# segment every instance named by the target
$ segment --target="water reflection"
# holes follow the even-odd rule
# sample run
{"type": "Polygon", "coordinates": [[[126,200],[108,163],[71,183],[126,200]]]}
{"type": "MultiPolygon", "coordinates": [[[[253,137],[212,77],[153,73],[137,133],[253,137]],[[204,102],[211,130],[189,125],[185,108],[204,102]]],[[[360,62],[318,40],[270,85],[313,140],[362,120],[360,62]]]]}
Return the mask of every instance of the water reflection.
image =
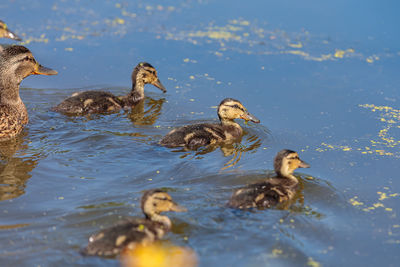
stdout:
{"type": "Polygon", "coordinates": [[[16,198],[25,193],[25,188],[27,180],[32,176],[30,173],[36,166],[38,162],[39,155],[36,154],[26,157],[13,156],[22,150],[26,150],[29,146],[23,141],[26,134],[24,132],[19,136],[12,140],[0,142],[0,201],[16,198]]]}
{"type": "Polygon", "coordinates": [[[202,147],[197,150],[193,152],[189,149],[184,147],[177,149],[171,151],[176,152],[188,152],[183,154],[180,158],[185,158],[191,156],[189,159],[202,159],[204,155],[214,151],[219,147],[225,158],[226,157],[232,157],[224,166],[221,170],[224,170],[233,167],[238,164],[241,159],[245,157],[246,153],[255,153],[262,143],[262,139],[259,137],[259,133],[249,132],[244,129],[244,134],[240,139],[230,142],[226,142],[221,144],[209,145],[205,147],[202,147]]]}
{"type": "Polygon", "coordinates": [[[153,125],[157,120],[161,114],[162,107],[165,101],[166,101],[165,98],[157,99],[157,100],[150,97],[146,96],[144,100],[145,101],[141,101],[129,112],[128,117],[132,122],[135,125],[153,125]]]}

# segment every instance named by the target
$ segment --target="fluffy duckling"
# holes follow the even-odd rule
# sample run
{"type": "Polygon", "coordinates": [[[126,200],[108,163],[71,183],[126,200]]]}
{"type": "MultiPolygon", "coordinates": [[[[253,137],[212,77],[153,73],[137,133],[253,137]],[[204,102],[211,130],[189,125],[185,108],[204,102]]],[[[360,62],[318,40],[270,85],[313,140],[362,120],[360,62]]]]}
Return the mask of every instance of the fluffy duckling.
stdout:
{"type": "Polygon", "coordinates": [[[62,113],[72,115],[83,115],[91,113],[109,113],[116,112],[123,108],[130,108],[135,105],[140,101],[144,99],[144,88],[145,84],[151,84],[157,87],[165,93],[167,91],[158,78],[156,69],[148,63],[142,62],[135,67],[132,73],[132,91],[127,95],[118,97],[108,92],[100,91],[87,91],[74,93],[72,96],[66,99],[58,105],[52,108],[53,110],[62,113]]]}
{"type": "Polygon", "coordinates": [[[166,216],[160,215],[161,212],[171,211],[180,212],[186,211],[186,209],[178,205],[174,202],[169,194],[159,189],[153,189],[145,192],[142,197],[141,204],[141,209],[145,215],[145,219],[134,218],[119,222],[117,225],[103,230],[90,236],[88,246],[81,251],[85,255],[112,257],[116,256],[125,248],[133,249],[136,245],[149,243],[161,238],[165,233],[171,229],[172,224],[170,219],[166,216]]]}
{"type": "Polygon", "coordinates": [[[7,140],[13,138],[21,132],[23,128],[28,122],[28,116],[26,108],[19,95],[19,85],[23,79],[30,75],[53,75],[57,74],[57,71],[41,66],[35,59],[30,51],[26,47],[17,45],[0,45],[0,141],[7,140]]]}
{"type": "Polygon", "coordinates": [[[297,179],[293,174],[294,170],[298,168],[309,168],[310,166],[299,158],[297,152],[288,149],[284,149],[277,154],[274,160],[274,168],[277,175],[274,177],[262,182],[255,183],[239,189],[234,192],[228,204],[232,208],[246,209],[253,208],[269,208],[278,204],[291,200],[295,195],[299,183],[297,179]]]}
{"type": "Polygon", "coordinates": [[[22,39],[14,33],[8,29],[7,24],[0,20],[0,38],[7,38],[19,41],[23,40],[22,39]]]}
{"type": "Polygon", "coordinates": [[[248,112],[244,106],[237,100],[230,98],[226,98],[218,105],[218,115],[221,123],[210,124],[212,123],[197,124],[184,126],[173,130],[163,137],[159,144],[169,147],[185,147],[191,149],[195,149],[202,146],[231,141],[239,139],[242,135],[243,131],[239,124],[234,121],[234,119],[243,119],[246,121],[251,121],[258,124],[260,121],[248,112]]]}

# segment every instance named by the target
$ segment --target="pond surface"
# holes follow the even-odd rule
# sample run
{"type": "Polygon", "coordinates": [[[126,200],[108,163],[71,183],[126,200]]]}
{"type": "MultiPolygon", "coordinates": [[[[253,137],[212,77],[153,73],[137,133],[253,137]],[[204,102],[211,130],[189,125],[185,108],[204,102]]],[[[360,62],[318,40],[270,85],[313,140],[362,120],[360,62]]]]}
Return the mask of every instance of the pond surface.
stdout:
{"type": "Polygon", "coordinates": [[[85,245],[90,234],[128,216],[142,216],[138,204],[143,190],[161,187],[168,189],[175,200],[189,209],[187,213],[169,214],[174,224],[173,231],[164,238],[171,243],[192,248],[198,254],[200,266],[397,266],[400,259],[400,222],[397,214],[400,208],[400,92],[400,44],[398,2],[333,1],[329,3],[311,0],[301,1],[208,1],[40,1],[5,0],[0,4],[1,18],[19,35],[41,64],[58,70],[58,76],[28,78],[21,83],[21,96],[28,109],[30,123],[19,139],[1,144],[0,179],[0,261],[2,266],[119,266],[119,260],[80,256],[79,249],[85,245]],[[302,185],[299,200],[289,209],[245,212],[228,209],[224,206],[235,188],[272,175],[273,156],[284,147],[295,150],[312,166],[297,173],[302,185]],[[156,142],[172,128],[191,123],[217,120],[216,107],[225,96],[239,99],[249,111],[261,120],[261,124],[241,124],[246,132],[240,144],[215,150],[185,151],[160,147],[156,142]],[[151,62],[168,91],[164,94],[147,84],[145,104],[131,111],[106,116],[68,117],[49,110],[73,92],[92,89],[104,89],[123,96],[130,88],[130,73],[139,61],[151,62]]]}

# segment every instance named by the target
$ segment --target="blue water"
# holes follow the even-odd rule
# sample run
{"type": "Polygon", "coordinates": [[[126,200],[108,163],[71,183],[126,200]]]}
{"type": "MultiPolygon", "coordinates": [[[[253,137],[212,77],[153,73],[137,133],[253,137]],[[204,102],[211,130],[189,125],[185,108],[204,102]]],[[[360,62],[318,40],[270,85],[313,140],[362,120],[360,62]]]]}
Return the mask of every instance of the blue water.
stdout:
{"type": "Polygon", "coordinates": [[[119,260],[81,257],[78,250],[85,245],[90,234],[127,216],[142,216],[138,206],[142,190],[160,187],[169,189],[174,199],[189,209],[187,213],[169,214],[175,226],[165,239],[175,244],[192,248],[198,254],[200,266],[377,266],[396,266],[399,259],[400,223],[397,214],[400,204],[399,179],[400,112],[399,77],[400,36],[397,2],[326,1],[280,1],[164,1],[106,2],[82,1],[6,1],[0,4],[1,18],[19,35],[41,64],[58,70],[59,75],[29,77],[21,83],[21,96],[28,109],[30,124],[16,142],[1,144],[0,185],[0,261],[2,266],[119,266],[119,260]],[[287,210],[244,212],[226,209],[225,205],[234,189],[272,174],[272,158],[283,148],[295,149],[312,168],[297,172],[304,187],[300,200],[287,210]],[[173,127],[217,119],[215,106],[225,97],[238,98],[262,124],[241,124],[246,132],[241,143],[228,150],[188,152],[158,146],[157,141],[173,127]],[[102,89],[121,95],[130,90],[130,73],[138,61],[147,61],[156,67],[161,81],[169,91],[165,94],[148,84],[145,90],[147,96],[144,107],[114,115],[74,118],[53,112],[49,109],[76,91],[102,89]]]}

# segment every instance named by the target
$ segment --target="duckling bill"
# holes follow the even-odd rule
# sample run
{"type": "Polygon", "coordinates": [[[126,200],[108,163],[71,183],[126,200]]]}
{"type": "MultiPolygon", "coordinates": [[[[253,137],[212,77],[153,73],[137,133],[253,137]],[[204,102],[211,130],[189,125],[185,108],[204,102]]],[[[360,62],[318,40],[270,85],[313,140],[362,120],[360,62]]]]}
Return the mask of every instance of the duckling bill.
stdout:
{"type": "Polygon", "coordinates": [[[28,49],[26,47],[17,45],[0,45],[0,141],[7,140],[13,138],[21,132],[24,127],[28,122],[28,114],[26,108],[19,95],[19,86],[23,79],[31,75],[56,75],[57,71],[45,67],[39,64],[28,49]]]}
{"type": "Polygon", "coordinates": [[[298,180],[293,174],[294,170],[298,168],[309,168],[310,165],[301,160],[295,151],[284,149],[277,154],[274,160],[274,168],[277,176],[262,182],[251,184],[245,187],[239,189],[234,192],[228,204],[232,208],[244,209],[257,208],[270,208],[279,204],[287,202],[293,199],[298,188],[298,180]]]}
{"type": "Polygon", "coordinates": [[[82,250],[82,254],[87,255],[94,256],[113,257],[119,255],[124,248],[133,249],[137,244],[145,245],[161,238],[167,232],[171,229],[172,224],[170,218],[159,213],[168,211],[183,212],[187,210],[184,207],[180,206],[174,202],[169,194],[162,190],[158,189],[154,189],[145,192],[142,197],[141,204],[141,209],[145,215],[145,219],[134,218],[119,222],[114,226],[110,227],[90,236],[88,245],[82,250]]]}
{"type": "Polygon", "coordinates": [[[209,123],[189,125],[174,129],[161,139],[160,144],[167,147],[185,147],[191,149],[196,149],[201,146],[209,145],[226,142],[230,142],[238,139],[242,136],[243,131],[239,124],[234,121],[234,119],[242,119],[246,121],[251,121],[255,123],[261,122],[254,116],[247,111],[240,101],[230,98],[226,98],[218,105],[218,114],[220,123],[209,123]]]}
{"type": "Polygon", "coordinates": [[[122,109],[126,109],[131,108],[136,105],[142,100],[144,99],[144,88],[145,84],[151,84],[155,86],[165,93],[166,89],[158,78],[156,69],[151,64],[144,62],[140,62],[134,69],[132,73],[132,91],[125,96],[116,96],[109,92],[99,91],[87,91],[74,93],[72,96],[66,99],[52,109],[55,111],[69,115],[84,115],[92,113],[110,113],[117,112],[122,109]]]}
{"type": "Polygon", "coordinates": [[[4,22],[0,20],[0,38],[7,38],[19,41],[22,41],[22,39],[17,35],[10,30],[8,28],[5,22],[4,22]]]}

